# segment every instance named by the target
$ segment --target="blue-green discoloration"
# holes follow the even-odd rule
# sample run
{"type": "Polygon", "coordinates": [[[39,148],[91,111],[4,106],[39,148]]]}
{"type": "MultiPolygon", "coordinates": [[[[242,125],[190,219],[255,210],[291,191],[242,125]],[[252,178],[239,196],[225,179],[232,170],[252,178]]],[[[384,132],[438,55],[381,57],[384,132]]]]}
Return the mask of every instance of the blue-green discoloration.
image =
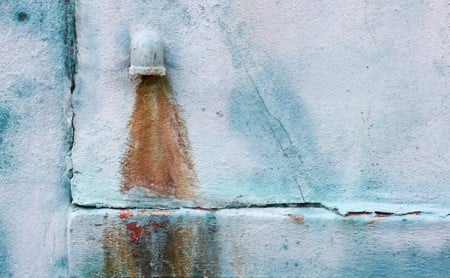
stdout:
{"type": "Polygon", "coordinates": [[[11,119],[9,118],[11,117],[10,112],[11,114],[10,110],[3,107],[0,107],[0,144],[2,144],[4,139],[4,135],[6,132],[6,131],[10,124],[11,119]]]}
{"type": "Polygon", "coordinates": [[[398,251],[386,249],[382,250],[359,250],[355,247],[355,251],[359,259],[344,265],[336,277],[349,277],[349,274],[354,277],[441,277],[445,277],[450,269],[450,247],[438,252],[427,252],[418,248],[412,248],[398,251]]]}
{"type": "Polygon", "coordinates": [[[38,87],[42,84],[38,84],[33,80],[20,80],[20,81],[16,83],[11,86],[10,91],[20,98],[27,98],[32,97],[34,93],[37,87],[38,87]]]}
{"type": "Polygon", "coordinates": [[[9,130],[16,124],[13,120],[12,113],[10,109],[2,106],[0,106],[0,170],[8,168],[12,165],[12,156],[10,152],[11,146],[12,143],[9,142],[7,143],[6,137],[9,130]]]}
{"type": "Polygon", "coordinates": [[[242,78],[237,82],[234,90],[229,99],[231,126],[236,130],[246,136],[254,149],[254,153],[259,155],[265,165],[271,165],[262,171],[253,173],[253,177],[251,183],[257,187],[268,186],[275,192],[286,190],[287,184],[294,184],[299,192],[288,195],[300,194],[302,201],[314,201],[323,200],[323,196],[335,195],[338,189],[336,176],[331,174],[331,166],[326,164],[321,160],[313,128],[314,122],[308,114],[291,82],[286,77],[288,69],[280,68],[276,62],[264,57],[259,57],[255,60],[248,59],[254,51],[258,53],[265,53],[256,46],[244,46],[238,47],[235,40],[244,41],[251,41],[248,34],[252,34],[244,24],[239,24],[235,35],[222,22],[222,28],[230,53],[233,58],[233,64],[239,71],[242,78]],[[261,71],[253,71],[254,67],[264,69],[261,71]]]}

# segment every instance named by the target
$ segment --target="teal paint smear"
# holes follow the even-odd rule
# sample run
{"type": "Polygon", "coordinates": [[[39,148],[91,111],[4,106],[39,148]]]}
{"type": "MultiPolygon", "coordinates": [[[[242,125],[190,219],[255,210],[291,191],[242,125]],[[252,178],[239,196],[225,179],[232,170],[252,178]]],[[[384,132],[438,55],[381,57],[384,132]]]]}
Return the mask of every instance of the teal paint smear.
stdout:
{"type": "MultiPolygon", "coordinates": [[[[285,78],[287,69],[266,55],[266,51],[250,43],[252,33],[245,24],[239,24],[237,31],[230,30],[222,21],[221,26],[234,65],[240,73],[241,78],[237,81],[229,100],[230,124],[233,129],[246,137],[254,151],[252,153],[258,154],[263,165],[270,165],[261,172],[249,173],[251,181],[259,192],[263,190],[278,192],[285,192],[286,196],[301,195],[303,200],[308,202],[321,201],[337,195],[339,180],[326,162],[322,160],[314,132],[314,122],[308,113],[291,82],[285,78]],[[287,191],[288,186],[292,187],[293,183],[298,189],[296,193],[287,191]],[[236,40],[241,41],[244,46],[240,45],[236,40]],[[256,57],[253,61],[247,57],[256,57]],[[264,70],[257,72],[258,67],[264,70]]],[[[243,177],[234,177],[240,179],[243,177]]]]}
{"type": "Polygon", "coordinates": [[[361,251],[361,255],[358,260],[349,265],[345,265],[340,271],[337,277],[445,277],[450,270],[450,246],[444,250],[431,254],[417,248],[411,248],[403,251],[385,250],[365,250],[361,251]]]}
{"type": "Polygon", "coordinates": [[[450,242],[447,241],[443,246],[433,247],[433,238],[423,241],[416,237],[423,236],[423,232],[419,233],[415,232],[425,227],[438,231],[442,231],[442,238],[448,237],[444,233],[447,228],[446,220],[435,220],[420,218],[405,218],[400,221],[393,218],[376,220],[372,223],[359,219],[350,219],[344,220],[341,224],[344,234],[348,235],[347,247],[352,253],[349,257],[353,259],[342,262],[342,266],[336,274],[336,277],[445,277],[450,270],[450,242]],[[391,246],[385,242],[390,233],[396,231],[395,235],[405,234],[397,239],[391,239],[404,243],[401,245],[391,246]],[[421,242],[416,243],[415,238],[421,242]]]}
{"type": "Polygon", "coordinates": [[[12,156],[10,152],[10,145],[6,143],[6,138],[8,130],[12,128],[13,124],[12,113],[9,108],[4,107],[0,105],[0,170],[6,169],[12,166],[12,156]]]}

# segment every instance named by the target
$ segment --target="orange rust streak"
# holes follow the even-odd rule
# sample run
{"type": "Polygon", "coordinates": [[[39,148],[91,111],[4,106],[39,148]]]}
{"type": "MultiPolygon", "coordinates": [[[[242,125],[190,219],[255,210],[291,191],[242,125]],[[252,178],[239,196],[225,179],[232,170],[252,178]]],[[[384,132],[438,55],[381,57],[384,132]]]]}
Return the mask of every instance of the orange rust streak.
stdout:
{"type": "Polygon", "coordinates": [[[173,196],[180,198],[188,198],[193,196],[193,188],[196,183],[196,179],[189,153],[189,144],[185,126],[179,114],[178,108],[171,98],[171,91],[166,78],[162,77],[144,76],[136,90],[136,99],[130,125],[130,143],[127,155],[124,160],[122,172],[124,179],[122,191],[127,191],[135,187],[143,187],[159,195],[168,197],[173,196]]]}

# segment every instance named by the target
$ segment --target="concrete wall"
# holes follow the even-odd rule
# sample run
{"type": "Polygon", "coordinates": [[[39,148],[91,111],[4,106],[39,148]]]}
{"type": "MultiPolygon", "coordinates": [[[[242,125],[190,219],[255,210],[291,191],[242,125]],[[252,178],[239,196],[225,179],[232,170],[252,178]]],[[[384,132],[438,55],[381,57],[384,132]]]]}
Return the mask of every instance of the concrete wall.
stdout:
{"type": "Polygon", "coordinates": [[[70,201],[70,191],[66,168],[66,158],[71,145],[71,126],[67,119],[71,117],[69,106],[73,57],[71,53],[71,45],[73,41],[72,8],[69,1],[0,1],[0,185],[0,277],[67,277],[66,231],[67,213],[70,201]]]}
{"type": "Polygon", "coordinates": [[[218,1],[105,1],[28,1],[0,1],[0,167],[0,277],[67,277],[73,277],[153,275],[208,276],[387,276],[439,276],[450,269],[450,242],[448,236],[450,151],[448,139],[449,18],[450,7],[446,1],[218,1]],[[162,34],[168,77],[143,78],[129,76],[131,37],[136,30],[150,28],[162,34]],[[73,55],[76,27],[77,56],[73,55]]]}
{"type": "MultiPolygon", "coordinates": [[[[76,135],[73,155],[74,171],[73,188],[74,202],[83,205],[114,207],[165,205],[206,206],[218,207],[232,204],[299,202],[320,202],[335,206],[350,203],[414,204],[415,209],[421,209],[431,204],[448,207],[449,142],[445,135],[448,130],[448,23],[446,19],[449,8],[443,1],[418,2],[402,1],[346,1],[257,2],[232,1],[225,4],[215,1],[205,1],[200,4],[189,1],[79,1],[76,16],[78,36],[79,69],[74,100],[76,135]],[[128,189],[127,159],[140,160],[132,146],[154,140],[154,145],[164,145],[173,130],[147,130],[147,137],[162,133],[163,139],[136,138],[140,126],[149,125],[143,119],[158,116],[161,123],[172,121],[157,115],[144,115],[139,106],[144,100],[150,106],[162,100],[146,100],[138,97],[143,85],[138,78],[132,79],[127,72],[130,61],[130,40],[133,32],[142,28],[151,28],[161,33],[166,49],[167,82],[172,91],[167,93],[178,110],[177,115],[183,122],[181,127],[174,128],[187,134],[188,143],[177,146],[187,152],[193,164],[193,179],[177,185],[189,184],[192,198],[161,199],[161,191],[144,184],[149,182],[165,188],[164,181],[133,181],[139,185],[128,189]]],[[[152,164],[163,164],[160,160],[171,155],[166,153],[155,158],[152,164]]],[[[169,198],[177,194],[163,192],[169,198]]],[[[139,166],[147,163],[141,159],[139,166]]]]}

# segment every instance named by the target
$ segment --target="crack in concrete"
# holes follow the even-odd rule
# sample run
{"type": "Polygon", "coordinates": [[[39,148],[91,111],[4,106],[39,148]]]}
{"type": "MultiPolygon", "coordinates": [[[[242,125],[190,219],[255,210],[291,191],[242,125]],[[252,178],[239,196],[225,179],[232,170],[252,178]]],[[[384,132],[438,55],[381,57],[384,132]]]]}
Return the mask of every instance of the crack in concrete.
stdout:
{"type": "MultiPolygon", "coordinates": [[[[73,0],[65,0],[65,25],[64,34],[65,60],[64,62],[66,73],[70,83],[70,92],[67,107],[68,111],[67,120],[68,129],[67,134],[67,145],[68,143],[66,159],[66,174],[69,181],[69,185],[72,183],[73,173],[72,154],[73,146],[74,146],[75,130],[74,120],[75,116],[73,101],[74,92],[76,87],[75,78],[77,70],[77,58],[76,37],[75,14],[75,4],[73,0]]],[[[72,195],[70,192],[70,197],[72,200],[72,195]]]]}
{"type": "Polygon", "coordinates": [[[369,34],[372,39],[374,45],[377,46],[377,45],[374,34],[373,33],[368,24],[367,19],[367,11],[368,1],[366,0],[363,2],[365,3],[364,10],[364,22],[367,30],[369,34]]]}
{"type": "MultiPolygon", "coordinates": [[[[256,93],[262,104],[263,108],[267,114],[269,118],[267,121],[269,125],[270,130],[277,142],[277,143],[282,151],[284,156],[287,157],[288,167],[292,178],[296,184],[299,190],[303,203],[305,200],[301,186],[296,174],[292,170],[293,166],[291,164],[291,157],[290,153],[293,152],[287,150],[291,149],[295,150],[294,145],[291,138],[289,134],[283,125],[280,119],[279,119],[272,114],[268,108],[266,103],[263,98],[258,87],[257,87],[256,83],[250,74],[244,60],[242,60],[243,65],[244,69],[254,88],[256,93]],[[283,146],[282,140],[275,130],[274,126],[272,123],[273,121],[277,122],[282,131],[286,135],[288,142],[288,147],[283,146]]],[[[303,165],[302,161],[299,162],[303,165]]]]}
{"type": "Polygon", "coordinates": [[[199,206],[190,207],[192,206],[172,207],[173,208],[165,207],[148,207],[144,208],[140,207],[113,208],[109,207],[91,206],[72,204],[73,209],[81,208],[84,209],[98,209],[100,208],[118,210],[118,211],[132,209],[138,209],[140,210],[145,209],[163,211],[170,211],[182,209],[199,210],[203,211],[216,212],[222,210],[231,210],[250,209],[254,208],[258,209],[275,208],[303,208],[307,209],[310,208],[323,209],[343,218],[364,217],[374,217],[378,218],[395,217],[415,216],[422,215],[435,215],[441,218],[445,218],[450,216],[450,213],[446,215],[437,215],[434,213],[416,210],[417,211],[409,211],[402,213],[397,213],[385,211],[349,211],[345,213],[341,212],[339,208],[327,206],[320,202],[289,202],[285,203],[252,204],[233,203],[222,207],[209,207],[207,208],[199,206]]]}
{"type": "MultiPolygon", "coordinates": [[[[294,167],[291,162],[293,158],[297,158],[300,165],[304,165],[303,161],[300,155],[296,155],[297,151],[294,146],[293,142],[289,134],[279,118],[275,117],[270,111],[254,79],[251,75],[249,71],[245,60],[242,55],[240,51],[236,51],[237,54],[242,63],[244,70],[252,85],[256,93],[262,104],[263,108],[267,115],[267,122],[272,133],[275,139],[283,154],[287,159],[288,166],[291,177],[296,185],[300,193],[303,202],[306,202],[301,185],[299,180],[297,171],[293,170],[294,167]],[[276,122],[280,129],[282,134],[276,131],[275,125],[272,122],[276,122]],[[284,143],[282,138],[284,134],[288,141],[284,143]],[[285,146],[287,142],[287,147],[285,146]]],[[[231,32],[227,26],[219,19],[218,21],[227,34],[231,43],[235,45],[231,38],[232,36],[231,32]]],[[[303,174],[308,181],[309,179],[308,174],[305,171],[303,174]]]]}

